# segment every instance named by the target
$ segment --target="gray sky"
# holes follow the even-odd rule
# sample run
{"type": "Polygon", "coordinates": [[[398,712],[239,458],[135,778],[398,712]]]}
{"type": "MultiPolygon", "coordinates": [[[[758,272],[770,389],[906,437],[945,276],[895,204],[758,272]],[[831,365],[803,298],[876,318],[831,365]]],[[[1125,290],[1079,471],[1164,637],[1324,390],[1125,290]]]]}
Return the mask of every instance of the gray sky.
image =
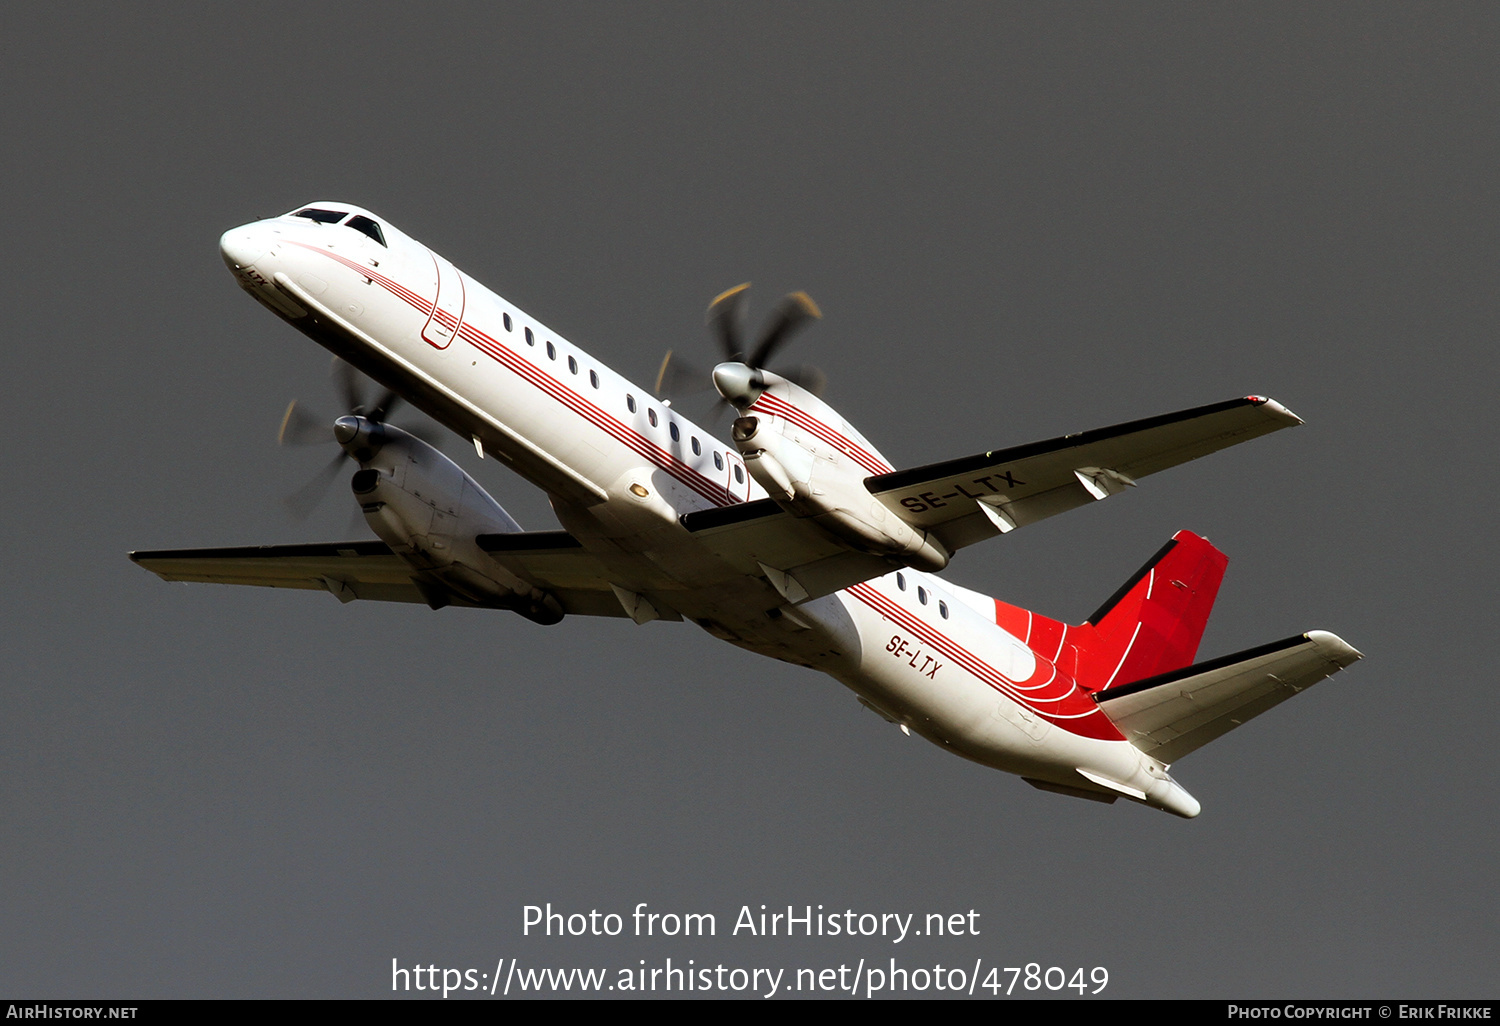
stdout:
{"type": "MultiPolygon", "coordinates": [[[[392,958],[450,967],[636,965],[640,959],[817,968],[859,958],[1108,967],[1111,996],[1494,996],[1497,937],[1493,640],[1496,275],[1497,13],[1492,5],[545,4],[415,7],[270,5],[16,10],[7,19],[1,114],[9,230],[0,285],[12,330],[4,419],[17,446],[8,476],[0,751],[0,991],[9,996],[383,996],[392,958]],[[280,505],[331,453],[277,450],[274,428],[294,395],[332,406],[324,352],[242,296],[215,252],[221,231],[320,197],[367,205],[635,381],[648,385],[665,348],[706,351],[703,306],[724,287],[753,279],[758,312],[783,291],[807,288],[826,314],[794,352],[828,371],[830,400],[902,467],[1251,393],[1274,395],[1308,423],[1155,478],[1129,494],[964,552],[949,577],[1054,616],[1081,620],[1177,528],[1203,532],[1232,558],[1203,657],[1325,627],[1364,651],[1364,662],[1180,763],[1173,772],[1205,805],[1198,821],[1051,796],[902,736],[831,680],[726,647],[691,626],[571,620],[545,629],[508,614],[351,604],[312,594],[163,584],[125,559],[129,549],[345,538],[352,506],[340,484],[307,523],[291,523],[280,505]],[[741,904],[905,912],[980,911],[981,937],[906,943],[724,937],[741,904]],[[523,904],[717,913],[720,938],[672,942],[520,937],[523,904]]],[[[450,447],[528,529],[555,526],[540,492],[450,447]]]]}

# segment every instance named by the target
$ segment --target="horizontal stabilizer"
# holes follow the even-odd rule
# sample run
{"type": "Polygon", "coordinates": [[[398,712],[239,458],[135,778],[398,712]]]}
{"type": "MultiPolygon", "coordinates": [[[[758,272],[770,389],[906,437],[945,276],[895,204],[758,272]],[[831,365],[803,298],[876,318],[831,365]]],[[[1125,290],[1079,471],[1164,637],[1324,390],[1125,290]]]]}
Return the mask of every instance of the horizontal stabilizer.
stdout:
{"type": "Polygon", "coordinates": [[[1165,763],[1174,762],[1270,708],[1362,658],[1360,653],[1335,635],[1321,630],[1307,633],[1111,689],[1096,695],[1099,705],[1127,738],[1144,752],[1165,763]]]}

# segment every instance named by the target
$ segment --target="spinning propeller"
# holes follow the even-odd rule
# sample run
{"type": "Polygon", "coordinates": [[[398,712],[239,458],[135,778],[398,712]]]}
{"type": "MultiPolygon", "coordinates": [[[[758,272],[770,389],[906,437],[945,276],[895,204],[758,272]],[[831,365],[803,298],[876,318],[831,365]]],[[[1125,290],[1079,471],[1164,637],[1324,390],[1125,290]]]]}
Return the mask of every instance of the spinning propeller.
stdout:
{"type": "Polygon", "coordinates": [[[298,446],[336,442],[341,446],[340,452],[305,485],[283,501],[296,519],[305,519],[320,502],[345,461],[354,457],[347,446],[363,433],[367,438],[381,424],[401,401],[400,394],[388,389],[371,401],[366,395],[362,378],[350,364],[334,356],[331,372],[342,406],[348,411],[330,424],[327,419],[309,411],[305,403],[294,399],[287,407],[278,434],[278,444],[298,446]]]}
{"type": "Polygon", "coordinates": [[[715,410],[731,401],[720,380],[720,368],[730,365],[744,369],[731,377],[747,377],[762,368],[772,369],[782,377],[820,397],[826,385],[826,374],[812,365],[800,365],[782,369],[766,368],[769,361],[800,328],[821,317],[820,309],[805,292],[794,292],[782,298],[773,311],[753,349],[746,351],[743,328],[750,284],[745,283],[723,293],[714,299],[708,308],[707,323],[720,345],[723,361],[712,375],[669,351],[664,358],[656,382],[655,393],[663,397],[700,391],[717,384],[722,397],[715,410]]]}

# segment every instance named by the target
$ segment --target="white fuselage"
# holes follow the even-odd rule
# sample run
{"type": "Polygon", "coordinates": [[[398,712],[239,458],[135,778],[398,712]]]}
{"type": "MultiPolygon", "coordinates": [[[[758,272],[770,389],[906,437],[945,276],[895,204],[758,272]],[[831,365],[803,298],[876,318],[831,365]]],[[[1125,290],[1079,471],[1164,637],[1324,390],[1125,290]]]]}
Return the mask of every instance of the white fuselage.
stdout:
{"type": "MultiPolygon", "coordinates": [[[[1093,701],[1042,654],[995,624],[994,601],[910,568],[792,607],[764,579],[748,577],[701,546],[679,520],[684,514],[765,497],[737,452],[369,211],[340,202],[315,207],[374,221],[383,241],[348,226],[288,215],[234,228],[221,239],[223,256],[245,289],[305,333],[547,491],[562,525],[608,566],[610,583],[648,599],[662,619],[691,618],[710,633],[756,652],[821,670],[841,681],[884,717],[976,762],[1066,787],[1098,785],[1182,815],[1196,815],[1198,804],[1168,777],[1163,766],[1123,739],[1093,701]]],[[[858,432],[842,421],[833,427],[876,472],[890,466],[858,432]]]]}

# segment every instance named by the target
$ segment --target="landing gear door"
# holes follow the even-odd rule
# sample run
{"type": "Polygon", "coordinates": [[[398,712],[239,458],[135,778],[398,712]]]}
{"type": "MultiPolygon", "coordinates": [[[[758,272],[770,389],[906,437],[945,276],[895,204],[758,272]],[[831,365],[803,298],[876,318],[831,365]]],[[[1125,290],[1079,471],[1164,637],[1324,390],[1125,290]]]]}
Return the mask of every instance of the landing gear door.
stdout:
{"type": "Polygon", "coordinates": [[[461,273],[447,259],[429,251],[435,265],[436,279],[436,294],[432,310],[422,331],[422,338],[437,349],[446,349],[458,332],[463,321],[466,299],[466,286],[461,273]]]}

